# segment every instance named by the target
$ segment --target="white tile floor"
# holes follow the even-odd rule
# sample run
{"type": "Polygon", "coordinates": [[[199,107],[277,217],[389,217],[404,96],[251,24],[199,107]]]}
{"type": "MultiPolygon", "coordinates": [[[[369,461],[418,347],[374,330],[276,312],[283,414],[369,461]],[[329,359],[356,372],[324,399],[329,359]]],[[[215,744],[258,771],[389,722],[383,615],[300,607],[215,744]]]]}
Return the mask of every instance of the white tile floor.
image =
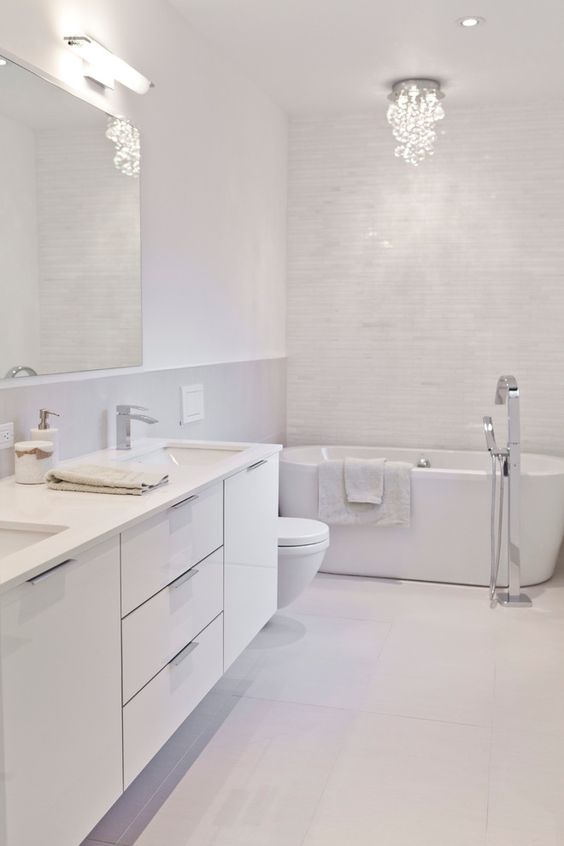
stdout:
{"type": "Polygon", "coordinates": [[[485,589],[321,576],[298,602],[273,620],[90,836],[85,846],[103,843],[142,846],[558,846],[564,845],[564,577],[560,575],[547,585],[529,590],[536,604],[529,610],[489,609],[485,589]]]}

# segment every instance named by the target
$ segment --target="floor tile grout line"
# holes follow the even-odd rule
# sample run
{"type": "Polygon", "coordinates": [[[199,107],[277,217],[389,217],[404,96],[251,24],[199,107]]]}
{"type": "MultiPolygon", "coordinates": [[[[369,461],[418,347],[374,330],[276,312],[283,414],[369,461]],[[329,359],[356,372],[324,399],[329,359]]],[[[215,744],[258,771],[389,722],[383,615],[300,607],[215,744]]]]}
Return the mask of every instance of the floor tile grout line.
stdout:
{"type": "Polygon", "coordinates": [[[331,705],[287,699],[274,699],[270,697],[246,694],[233,694],[239,698],[258,701],[297,706],[307,708],[315,708],[339,711],[358,714],[370,714],[374,716],[393,717],[400,719],[421,721],[463,727],[483,729],[484,730],[489,728],[490,723],[476,723],[459,721],[407,714],[390,711],[374,711],[362,706],[354,707],[350,707],[331,705]]]}
{"type": "Polygon", "coordinates": [[[396,717],[402,719],[419,720],[419,721],[443,724],[447,725],[487,730],[490,725],[490,721],[482,723],[451,720],[434,717],[411,715],[398,712],[383,710],[376,711],[363,708],[358,708],[359,713],[371,714],[378,716],[396,717]]]}
{"type": "Polygon", "coordinates": [[[386,624],[391,625],[397,621],[393,618],[387,618],[383,619],[378,617],[353,616],[346,614],[320,613],[316,613],[305,611],[300,611],[295,613],[294,617],[314,617],[320,619],[324,619],[347,620],[357,622],[369,622],[379,624],[386,624]]]}

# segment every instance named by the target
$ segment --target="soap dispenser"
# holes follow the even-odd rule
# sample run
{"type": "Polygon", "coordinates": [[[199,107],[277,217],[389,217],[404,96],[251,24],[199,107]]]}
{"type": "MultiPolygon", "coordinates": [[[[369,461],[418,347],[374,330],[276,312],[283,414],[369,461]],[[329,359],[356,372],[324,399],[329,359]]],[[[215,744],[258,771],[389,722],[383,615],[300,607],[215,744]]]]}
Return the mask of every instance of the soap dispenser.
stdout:
{"type": "Polygon", "coordinates": [[[58,413],[50,411],[46,409],[40,409],[40,416],[38,428],[33,428],[30,433],[32,440],[49,441],[53,442],[53,463],[56,467],[59,461],[58,448],[58,441],[59,429],[50,427],[49,418],[52,416],[60,417],[58,413]]]}

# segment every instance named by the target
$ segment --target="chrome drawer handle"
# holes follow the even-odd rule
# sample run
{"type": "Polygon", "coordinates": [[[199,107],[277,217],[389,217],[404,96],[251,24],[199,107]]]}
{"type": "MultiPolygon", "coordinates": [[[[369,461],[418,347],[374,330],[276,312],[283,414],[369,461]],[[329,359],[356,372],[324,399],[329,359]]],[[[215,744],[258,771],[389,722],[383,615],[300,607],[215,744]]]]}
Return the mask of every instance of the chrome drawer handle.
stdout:
{"type": "Polygon", "coordinates": [[[194,502],[199,499],[199,495],[193,495],[177,503],[170,507],[170,511],[178,508],[191,502],[194,502]]]}
{"type": "Polygon", "coordinates": [[[39,575],[28,580],[27,579],[28,583],[34,586],[47,579],[57,571],[66,566],[72,563],[74,563],[75,559],[67,559],[61,563],[40,574],[39,575]]]}
{"type": "Polygon", "coordinates": [[[247,472],[249,472],[258,468],[268,463],[267,459],[266,459],[259,461],[252,465],[247,468],[247,472]]]}
{"type": "Polygon", "coordinates": [[[177,666],[185,660],[187,656],[193,652],[199,645],[199,643],[195,641],[189,644],[172,658],[168,663],[174,666],[177,666]]]}
{"type": "Polygon", "coordinates": [[[176,590],[179,588],[199,573],[200,571],[196,569],[191,569],[189,571],[174,582],[170,584],[169,588],[172,590],[176,590]]]}

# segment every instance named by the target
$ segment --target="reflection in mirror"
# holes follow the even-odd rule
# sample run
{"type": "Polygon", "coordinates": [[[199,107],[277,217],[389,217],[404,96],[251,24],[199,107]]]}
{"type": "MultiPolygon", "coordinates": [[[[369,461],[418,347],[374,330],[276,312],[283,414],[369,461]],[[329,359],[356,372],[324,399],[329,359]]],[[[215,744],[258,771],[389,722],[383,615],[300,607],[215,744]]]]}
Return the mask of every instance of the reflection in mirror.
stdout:
{"type": "Polygon", "coordinates": [[[0,293],[0,378],[22,378],[30,375],[133,366],[142,363],[140,264],[139,189],[140,138],[138,130],[127,121],[107,116],[104,112],[8,60],[0,66],[0,293]]]}

